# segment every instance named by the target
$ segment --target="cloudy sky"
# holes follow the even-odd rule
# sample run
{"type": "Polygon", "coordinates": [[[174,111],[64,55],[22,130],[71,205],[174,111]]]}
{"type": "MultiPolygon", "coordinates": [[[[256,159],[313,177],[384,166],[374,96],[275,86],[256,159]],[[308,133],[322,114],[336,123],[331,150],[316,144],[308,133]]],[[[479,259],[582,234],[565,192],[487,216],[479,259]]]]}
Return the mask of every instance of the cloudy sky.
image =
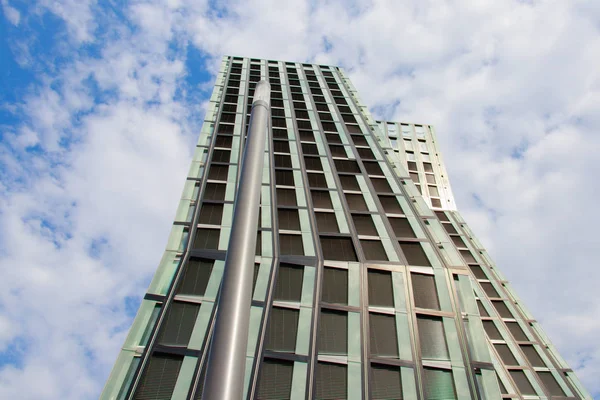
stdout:
{"type": "Polygon", "coordinates": [[[600,214],[593,211],[600,192],[600,1],[442,1],[297,1],[107,0],[0,0],[0,297],[0,399],[93,399],[98,397],[166,243],[215,74],[222,54],[339,65],[345,68],[363,99],[377,118],[434,124],[461,212],[588,390],[600,400],[600,271],[598,261],[600,214]]]}

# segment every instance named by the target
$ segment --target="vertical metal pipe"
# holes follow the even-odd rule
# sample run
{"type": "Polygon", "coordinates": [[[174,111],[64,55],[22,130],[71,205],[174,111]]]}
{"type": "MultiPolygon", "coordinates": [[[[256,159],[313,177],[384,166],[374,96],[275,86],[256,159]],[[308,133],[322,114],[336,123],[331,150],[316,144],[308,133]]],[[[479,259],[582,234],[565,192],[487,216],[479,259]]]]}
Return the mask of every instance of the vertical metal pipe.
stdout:
{"type": "Polygon", "coordinates": [[[247,341],[248,337],[254,263],[260,200],[265,143],[267,134],[270,104],[270,84],[262,79],[256,86],[247,137],[241,165],[240,179],[234,209],[231,234],[228,246],[215,323],[210,349],[202,398],[209,400],[241,400],[243,396],[247,341]]]}

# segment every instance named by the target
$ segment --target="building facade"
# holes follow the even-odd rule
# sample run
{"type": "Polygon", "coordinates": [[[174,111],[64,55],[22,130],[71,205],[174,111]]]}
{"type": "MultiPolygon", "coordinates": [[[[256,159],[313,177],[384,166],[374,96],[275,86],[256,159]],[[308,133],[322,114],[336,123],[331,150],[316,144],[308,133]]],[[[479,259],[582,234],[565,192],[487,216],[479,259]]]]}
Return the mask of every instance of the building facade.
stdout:
{"type": "Polygon", "coordinates": [[[591,399],[514,292],[457,211],[445,167],[431,125],[375,121],[342,70],[336,67],[224,56],[166,249],[102,394],[102,399],[200,399],[208,347],[231,226],[236,187],[254,88],[259,80],[268,79],[271,85],[271,121],[265,153],[246,364],[244,399],[591,399]]]}

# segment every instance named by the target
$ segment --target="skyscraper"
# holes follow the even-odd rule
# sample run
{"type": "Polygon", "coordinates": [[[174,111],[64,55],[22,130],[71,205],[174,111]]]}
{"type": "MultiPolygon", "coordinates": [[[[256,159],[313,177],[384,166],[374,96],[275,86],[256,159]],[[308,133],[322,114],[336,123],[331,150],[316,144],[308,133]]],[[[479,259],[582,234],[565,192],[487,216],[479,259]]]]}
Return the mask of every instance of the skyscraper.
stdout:
{"type": "Polygon", "coordinates": [[[342,70],[336,67],[224,56],[166,249],[102,395],[103,399],[200,399],[214,317],[231,226],[233,209],[252,96],[257,82],[263,78],[271,83],[271,120],[264,158],[252,299],[244,381],[245,399],[495,399],[591,398],[530,315],[457,211],[445,167],[431,125],[375,121],[342,70]]]}

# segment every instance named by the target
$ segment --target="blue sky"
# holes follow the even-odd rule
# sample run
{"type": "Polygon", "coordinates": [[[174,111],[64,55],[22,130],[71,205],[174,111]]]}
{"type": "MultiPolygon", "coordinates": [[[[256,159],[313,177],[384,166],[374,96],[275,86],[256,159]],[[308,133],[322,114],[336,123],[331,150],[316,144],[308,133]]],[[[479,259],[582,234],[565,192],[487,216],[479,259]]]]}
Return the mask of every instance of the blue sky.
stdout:
{"type": "Polygon", "coordinates": [[[378,118],[434,124],[459,208],[517,292],[591,393],[600,399],[600,301],[596,289],[600,276],[596,260],[600,217],[592,208],[600,193],[598,154],[600,150],[600,3],[592,1],[354,1],[330,0],[319,2],[253,0],[216,2],[184,0],[153,1],[31,0],[0,0],[0,275],[5,288],[0,293],[0,398],[45,399],[93,399],[100,393],[139,302],[160,259],[172,221],[220,59],[223,54],[340,65],[346,69],[364,101],[378,118]]]}

